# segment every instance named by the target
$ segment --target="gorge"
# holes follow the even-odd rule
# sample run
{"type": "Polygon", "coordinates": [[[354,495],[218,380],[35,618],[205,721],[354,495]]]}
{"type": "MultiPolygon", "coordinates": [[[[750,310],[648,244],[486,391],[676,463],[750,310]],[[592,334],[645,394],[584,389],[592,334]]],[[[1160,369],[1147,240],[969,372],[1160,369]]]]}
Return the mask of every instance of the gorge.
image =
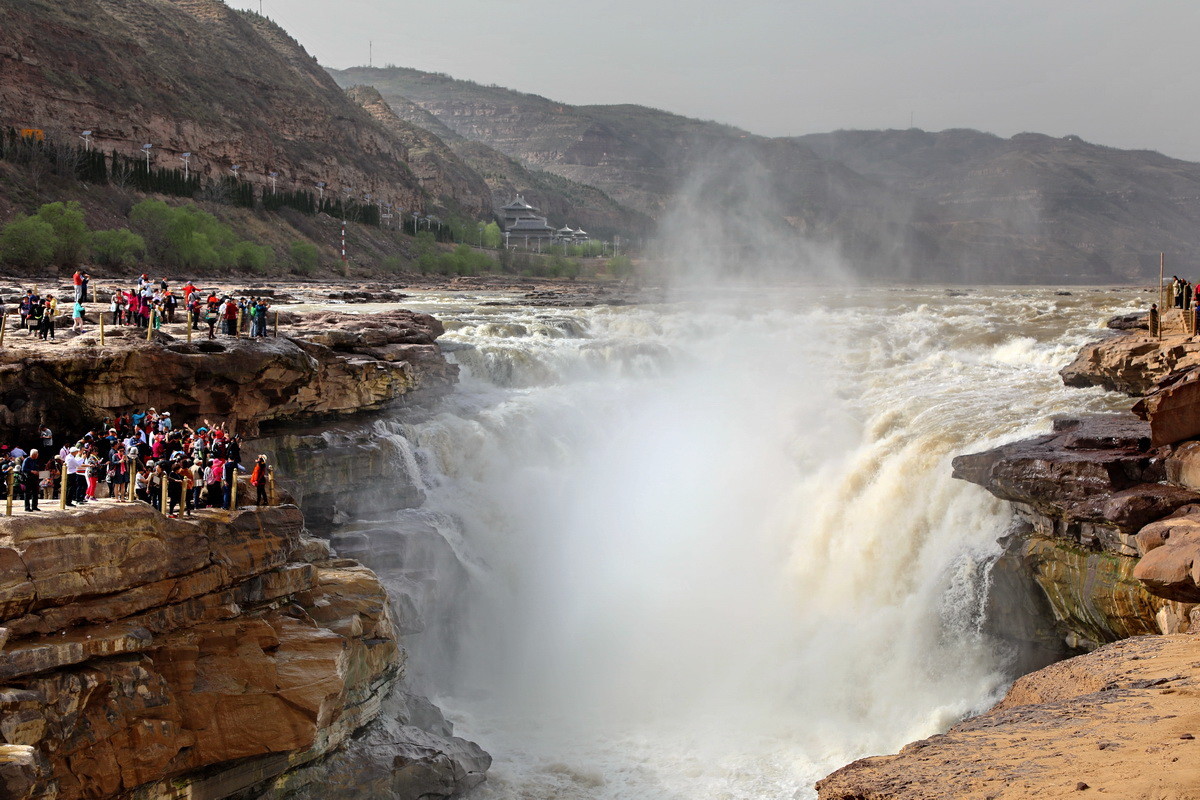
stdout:
{"type": "MultiPolygon", "coordinates": [[[[896,750],[995,704],[1013,676],[1127,635],[1188,630],[1190,601],[1149,594],[1133,570],[1139,528],[1194,501],[1191,489],[1157,484],[1188,469],[1148,458],[1139,421],[1104,422],[1130,401],[1102,387],[1068,388],[1058,374],[1114,317],[1142,304],[1129,290],[778,289],[770,293],[729,287],[645,305],[546,306],[515,294],[429,291],[373,315],[290,310],[279,342],[233,344],[209,358],[256,366],[234,391],[213,377],[177,404],[183,414],[213,413],[219,397],[259,431],[253,448],[269,454],[296,509],[245,510],[232,523],[202,520],[198,537],[148,511],[122,522],[141,539],[190,549],[168,557],[153,585],[173,600],[168,613],[119,559],[61,598],[8,581],[6,661],[32,668],[5,696],[23,723],[2,730],[11,748],[60,737],[66,723],[42,710],[49,674],[95,674],[136,687],[125,672],[172,653],[170,664],[230,665],[223,625],[262,631],[249,662],[283,677],[315,638],[345,660],[311,688],[299,722],[263,751],[199,748],[225,768],[188,771],[199,745],[175,736],[159,763],[128,768],[104,797],[139,788],[145,798],[238,785],[243,798],[451,796],[489,776],[470,796],[484,798],[815,797],[814,783],[852,760],[896,750]],[[953,470],[1024,506],[1018,515],[975,485],[950,477],[953,470]],[[293,386],[290,374],[328,389],[319,405],[293,386]],[[1052,422],[1084,411],[1110,415],[1099,423],[1052,422]],[[264,380],[275,393],[268,412],[252,390],[264,380]],[[429,402],[402,401],[421,385],[429,402]],[[362,374],[392,376],[367,385],[362,374]]],[[[1080,691],[1120,679],[1130,670],[1187,657],[1187,636],[1113,657],[1069,685],[1080,691]]],[[[858,764],[821,783],[822,797],[908,797],[858,764]]],[[[71,797],[69,785],[17,781],[55,764],[8,752],[1,775],[25,797],[71,797]]],[[[1008,696],[1064,699],[1054,675],[1084,675],[1072,660],[1022,679],[1008,696]]],[[[215,730],[191,703],[125,714],[124,719],[167,721],[185,730],[215,730]]],[[[169,341],[115,345],[131,357],[187,363],[188,345],[169,341]]],[[[79,390],[73,408],[104,408],[95,373],[57,368],[79,390]]],[[[34,537],[21,517],[3,541],[15,550],[64,538],[56,527],[34,537]]],[[[153,382],[181,373],[176,365],[124,383],[169,408],[153,382]]],[[[954,738],[914,751],[961,763],[954,738]]],[[[111,536],[108,508],[78,538],[111,536]]],[[[96,343],[77,336],[61,352],[96,353],[96,343]]],[[[262,698],[292,697],[284,682],[262,698]]]]}

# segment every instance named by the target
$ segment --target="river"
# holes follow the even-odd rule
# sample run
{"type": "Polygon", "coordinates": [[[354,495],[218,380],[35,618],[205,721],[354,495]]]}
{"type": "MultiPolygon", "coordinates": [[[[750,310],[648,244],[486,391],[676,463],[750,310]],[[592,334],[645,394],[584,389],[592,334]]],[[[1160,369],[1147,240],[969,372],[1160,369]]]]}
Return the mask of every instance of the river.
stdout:
{"type": "Polygon", "coordinates": [[[620,800],[812,798],[816,779],[860,756],[894,751],[993,704],[1011,679],[1012,652],[980,631],[989,569],[1010,519],[1006,507],[978,487],[950,479],[951,457],[1047,430],[1053,415],[1125,408],[1129,400],[1103,391],[1066,389],[1056,374],[1111,316],[1146,306],[1135,290],[1008,288],[726,290],[668,305],[568,309],[486,304],[507,298],[428,296],[406,306],[439,314],[448,327],[442,341],[462,370],[460,387],[433,415],[395,419],[387,428],[403,438],[426,502],[393,522],[434,524],[465,565],[465,583],[442,623],[408,638],[411,674],[454,719],[457,734],[477,741],[496,757],[488,781],[472,797],[620,800]]]}

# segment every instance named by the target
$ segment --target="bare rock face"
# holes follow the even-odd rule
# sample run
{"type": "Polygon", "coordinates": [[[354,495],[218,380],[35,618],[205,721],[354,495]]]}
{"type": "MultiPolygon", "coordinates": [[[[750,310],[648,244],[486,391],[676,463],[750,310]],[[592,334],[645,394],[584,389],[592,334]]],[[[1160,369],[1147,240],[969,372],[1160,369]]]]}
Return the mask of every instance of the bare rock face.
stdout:
{"type": "Polygon", "coordinates": [[[959,456],[953,460],[954,476],[981,485],[997,497],[1027,506],[1051,520],[1061,535],[1089,547],[1108,546],[1119,551],[1121,535],[1130,535],[1146,524],[1198,499],[1200,495],[1186,488],[1156,485],[1166,477],[1165,453],[1151,449],[1149,425],[1124,415],[1099,415],[1082,419],[1058,420],[1051,434],[1009,444],[982,453],[959,456]]]}
{"type": "Polygon", "coordinates": [[[1155,446],[1175,443],[1200,436],[1200,368],[1193,367],[1160,382],[1132,407],[1133,412],[1141,418],[1149,422],[1155,446]]]}
{"type": "Polygon", "coordinates": [[[1167,518],[1148,525],[1139,532],[1135,540],[1142,556],[1133,574],[1146,585],[1153,594],[1184,603],[1200,603],[1200,506],[1187,506],[1167,518]]]}
{"type": "Polygon", "coordinates": [[[1158,584],[1141,580],[1137,559],[1141,552],[1137,536],[1146,526],[1200,501],[1200,495],[1193,488],[1166,483],[1168,451],[1151,448],[1148,424],[1126,415],[1104,415],[1077,420],[1059,420],[1053,433],[954,459],[955,476],[982,485],[995,495],[1013,503],[1022,524],[1017,533],[1020,541],[1010,546],[1023,573],[1041,590],[1050,606],[1053,621],[1070,648],[1092,649],[1121,638],[1159,632],[1172,633],[1191,629],[1187,592],[1158,590],[1158,584]]]}
{"type": "Polygon", "coordinates": [[[1130,638],[1020,678],[997,706],[987,713],[955,725],[949,732],[910,744],[895,755],[864,758],[837,771],[816,784],[819,800],[956,800],[994,798],[1060,798],[1096,794],[1124,798],[1195,798],[1200,796],[1200,762],[1197,753],[1200,719],[1195,712],[1195,697],[1200,688],[1200,637],[1180,635],[1130,638]]]}
{"type": "Polygon", "coordinates": [[[437,709],[422,699],[398,690],[388,697],[379,720],[331,756],[289,773],[258,796],[256,800],[360,800],[366,796],[376,800],[449,800],[482,783],[492,758],[477,745],[453,735],[453,729],[437,709]]]}
{"type": "Polygon", "coordinates": [[[297,335],[253,340],[229,338],[185,340],[184,325],[168,326],[175,336],[161,332],[154,342],[123,329],[110,333],[103,348],[94,333],[78,336],[54,349],[32,352],[17,345],[0,357],[0,435],[30,439],[44,416],[53,429],[79,429],[124,411],[153,407],[185,420],[232,420],[243,434],[254,435],[262,425],[328,419],[382,410],[395,404],[440,396],[450,390],[457,380],[457,368],[445,361],[435,339],[444,331],[438,321],[428,315],[399,311],[384,315],[328,315],[300,318],[297,335]]]}
{"type": "Polygon", "coordinates": [[[197,796],[223,797],[331,751],[378,714],[383,698],[396,682],[402,661],[386,594],[374,574],[356,562],[329,560],[327,548],[311,546],[303,534],[303,519],[295,506],[240,510],[231,520],[222,512],[201,512],[194,521],[169,520],[145,505],[105,503],[79,510],[0,519],[0,622],[8,632],[0,654],[0,796],[23,800],[119,797],[136,789],[143,798],[176,796],[182,786],[197,796]]]}

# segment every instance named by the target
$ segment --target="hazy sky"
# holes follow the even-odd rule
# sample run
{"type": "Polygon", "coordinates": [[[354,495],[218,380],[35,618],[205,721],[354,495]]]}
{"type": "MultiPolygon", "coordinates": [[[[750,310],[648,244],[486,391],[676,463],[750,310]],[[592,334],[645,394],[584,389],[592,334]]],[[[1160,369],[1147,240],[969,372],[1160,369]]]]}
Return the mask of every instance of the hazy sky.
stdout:
{"type": "MultiPolygon", "coordinates": [[[[292,33],[323,65],[341,68],[368,63],[368,41],[373,40],[373,64],[407,66],[520,90],[575,104],[636,103],[731,124],[765,135],[790,135],[849,128],[917,127],[932,130],[968,126],[1007,136],[1024,130],[1080,137],[1116,147],[1154,149],[1176,157],[1200,160],[1200,4],[1191,0],[751,0],[729,3],[686,3],[661,0],[561,0],[557,2],[450,0],[423,3],[374,0],[262,0],[263,11],[292,33]]],[[[233,6],[258,10],[260,0],[227,0],[233,6]]]]}

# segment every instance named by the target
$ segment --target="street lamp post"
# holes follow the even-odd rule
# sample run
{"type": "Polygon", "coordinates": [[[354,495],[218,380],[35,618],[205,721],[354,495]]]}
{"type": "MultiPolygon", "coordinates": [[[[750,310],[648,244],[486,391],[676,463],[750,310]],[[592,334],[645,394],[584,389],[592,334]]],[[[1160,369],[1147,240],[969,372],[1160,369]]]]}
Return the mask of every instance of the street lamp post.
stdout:
{"type": "Polygon", "coordinates": [[[276,183],[278,175],[278,171],[271,171],[269,175],[271,182],[271,187],[272,195],[276,194],[276,183]]]}
{"type": "Polygon", "coordinates": [[[81,133],[81,137],[85,143],[85,151],[91,153],[93,131],[89,130],[86,130],[81,133]]]}
{"type": "Polygon", "coordinates": [[[146,163],[147,170],[149,171],[150,165],[150,155],[153,145],[148,143],[142,145],[142,149],[145,155],[146,163]]]}
{"type": "Polygon", "coordinates": [[[190,159],[193,153],[189,152],[185,152],[180,157],[183,163],[185,172],[185,182],[190,178],[190,159]]]}

